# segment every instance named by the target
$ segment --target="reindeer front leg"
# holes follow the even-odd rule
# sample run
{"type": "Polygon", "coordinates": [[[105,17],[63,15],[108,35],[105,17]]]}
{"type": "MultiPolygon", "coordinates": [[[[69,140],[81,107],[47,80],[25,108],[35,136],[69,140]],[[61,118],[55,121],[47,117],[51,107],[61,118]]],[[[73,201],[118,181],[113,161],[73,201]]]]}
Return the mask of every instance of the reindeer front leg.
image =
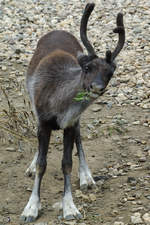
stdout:
{"type": "Polygon", "coordinates": [[[64,152],[62,162],[62,168],[64,176],[64,194],[62,203],[63,209],[63,215],[64,219],[68,220],[75,219],[75,218],[80,219],[82,216],[76,207],[73,201],[71,189],[71,180],[72,162],[72,153],[75,137],[75,127],[71,127],[64,130],[64,152]]]}
{"type": "Polygon", "coordinates": [[[75,141],[77,149],[79,160],[79,169],[80,185],[80,189],[87,189],[89,187],[94,186],[96,185],[91,173],[91,172],[86,162],[85,157],[85,156],[82,145],[80,133],[80,124],[79,121],[76,127],[76,136],[75,141]]]}
{"type": "Polygon", "coordinates": [[[39,149],[37,158],[36,163],[36,173],[35,177],[34,184],[31,195],[28,202],[21,215],[21,220],[26,223],[33,222],[38,216],[39,210],[41,209],[40,198],[40,188],[42,179],[46,169],[47,163],[46,159],[48,148],[49,141],[51,132],[51,130],[47,124],[45,123],[40,123],[38,130],[38,135],[39,149]]]}

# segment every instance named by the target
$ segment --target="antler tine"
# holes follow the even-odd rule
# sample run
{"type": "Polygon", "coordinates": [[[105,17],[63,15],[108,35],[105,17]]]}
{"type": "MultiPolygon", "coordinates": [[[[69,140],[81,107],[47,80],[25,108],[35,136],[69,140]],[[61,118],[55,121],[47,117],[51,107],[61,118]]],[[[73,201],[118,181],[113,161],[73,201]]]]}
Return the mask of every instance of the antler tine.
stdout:
{"type": "Polygon", "coordinates": [[[125,42],[125,31],[123,21],[123,15],[122,13],[118,13],[116,21],[117,26],[113,31],[114,33],[118,33],[119,35],[119,39],[116,47],[113,53],[112,54],[112,58],[111,60],[113,61],[119,53],[123,47],[125,42]]]}
{"type": "Polygon", "coordinates": [[[92,46],[89,41],[87,37],[87,26],[88,20],[95,6],[95,4],[94,3],[90,3],[86,5],[81,21],[80,30],[80,36],[83,43],[87,50],[89,55],[96,56],[96,54],[93,47],[92,46]]]}

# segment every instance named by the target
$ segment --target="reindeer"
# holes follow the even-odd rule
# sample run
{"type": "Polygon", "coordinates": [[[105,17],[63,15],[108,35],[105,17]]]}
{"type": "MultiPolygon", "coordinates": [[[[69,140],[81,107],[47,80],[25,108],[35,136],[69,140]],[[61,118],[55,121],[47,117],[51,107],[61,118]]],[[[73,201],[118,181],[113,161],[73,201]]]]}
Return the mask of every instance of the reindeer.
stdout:
{"type": "Polygon", "coordinates": [[[80,131],[80,117],[82,112],[96,99],[103,94],[116,68],[114,60],[123,47],[125,40],[125,32],[123,22],[123,16],[120,12],[117,16],[117,26],[113,31],[119,35],[119,40],[114,52],[106,51],[106,55],[105,58],[99,58],[95,52],[87,37],[87,26],[88,20],[95,5],[92,3],[86,5],[81,21],[80,30],[80,37],[89,55],[84,54],[81,46],[76,38],[71,33],[61,30],[55,30],[43,36],[39,41],[36,49],[28,68],[26,81],[27,83],[27,87],[31,100],[37,118],[38,128],[37,136],[38,140],[38,151],[35,155],[33,160],[27,172],[32,172],[36,166],[35,179],[32,192],[28,202],[22,213],[21,218],[24,222],[33,222],[38,216],[39,210],[41,209],[40,198],[40,190],[41,182],[47,166],[47,155],[49,142],[52,130],[56,130],[60,129],[64,130],[63,139],[63,146],[64,148],[62,162],[62,169],[64,176],[64,192],[62,201],[63,215],[63,219],[80,219],[82,216],[76,207],[73,201],[71,189],[72,154],[74,143],[76,144],[79,161],[79,168],[80,188],[83,189],[91,186],[95,186],[95,182],[93,178],[90,170],[86,162],[81,140],[80,131]]]}

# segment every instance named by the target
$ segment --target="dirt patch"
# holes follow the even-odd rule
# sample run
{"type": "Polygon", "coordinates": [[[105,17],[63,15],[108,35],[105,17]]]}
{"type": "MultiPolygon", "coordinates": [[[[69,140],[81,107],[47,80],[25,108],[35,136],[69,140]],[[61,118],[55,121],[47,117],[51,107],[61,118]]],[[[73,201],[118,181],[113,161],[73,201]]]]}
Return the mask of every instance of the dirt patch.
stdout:
{"type": "MultiPolygon", "coordinates": [[[[149,134],[150,136],[149,127],[143,125],[145,118],[149,117],[149,113],[137,107],[119,107],[115,106],[109,109],[105,105],[100,112],[92,113],[92,106],[82,117],[82,127],[83,143],[87,158],[88,163],[93,173],[94,177],[100,176],[104,176],[104,180],[97,181],[97,188],[94,190],[90,190],[85,194],[88,199],[76,196],[76,190],[79,190],[78,177],[78,161],[75,155],[76,149],[74,149],[74,163],[72,175],[72,182],[74,199],[84,216],[83,222],[87,224],[111,224],[116,221],[121,221],[129,225],[132,213],[138,211],[143,214],[150,209],[150,199],[149,190],[150,178],[149,180],[150,172],[149,161],[150,157],[149,152],[150,143],[149,134]],[[90,200],[89,196],[92,192],[96,198],[90,200]],[[140,124],[133,125],[135,121],[139,121],[140,124]],[[130,181],[131,176],[135,182],[130,181]],[[95,121],[100,121],[97,125],[95,121]],[[124,124],[120,123],[124,120],[124,124]]],[[[4,221],[13,224],[20,224],[19,217],[24,207],[27,202],[32,188],[33,180],[25,176],[25,171],[29,164],[33,156],[29,147],[24,146],[22,151],[18,151],[18,146],[12,144],[6,145],[1,145],[0,158],[0,172],[1,176],[0,189],[1,197],[0,216],[0,222],[4,221]]],[[[46,174],[44,177],[41,190],[42,214],[36,222],[49,222],[49,224],[63,224],[57,217],[61,214],[52,208],[53,204],[61,200],[63,191],[63,178],[61,170],[62,145],[61,132],[54,132],[48,155],[48,165],[46,174]],[[59,142],[56,142],[56,137],[59,142]]],[[[37,147],[31,145],[32,149],[37,147]]]]}

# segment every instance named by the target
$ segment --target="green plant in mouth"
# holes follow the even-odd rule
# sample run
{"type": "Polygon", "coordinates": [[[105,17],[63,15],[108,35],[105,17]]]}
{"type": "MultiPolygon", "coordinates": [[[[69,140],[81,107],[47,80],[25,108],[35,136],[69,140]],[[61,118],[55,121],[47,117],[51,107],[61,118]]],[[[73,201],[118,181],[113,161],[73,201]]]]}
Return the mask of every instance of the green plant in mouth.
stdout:
{"type": "Polygon", "coordinates": [[[80,91],[82,92],[78,92],[75,98],[73,99],[78,102],[81,101],[85,100],[89,100],[89,93],[86,91],[80,91]]]}

